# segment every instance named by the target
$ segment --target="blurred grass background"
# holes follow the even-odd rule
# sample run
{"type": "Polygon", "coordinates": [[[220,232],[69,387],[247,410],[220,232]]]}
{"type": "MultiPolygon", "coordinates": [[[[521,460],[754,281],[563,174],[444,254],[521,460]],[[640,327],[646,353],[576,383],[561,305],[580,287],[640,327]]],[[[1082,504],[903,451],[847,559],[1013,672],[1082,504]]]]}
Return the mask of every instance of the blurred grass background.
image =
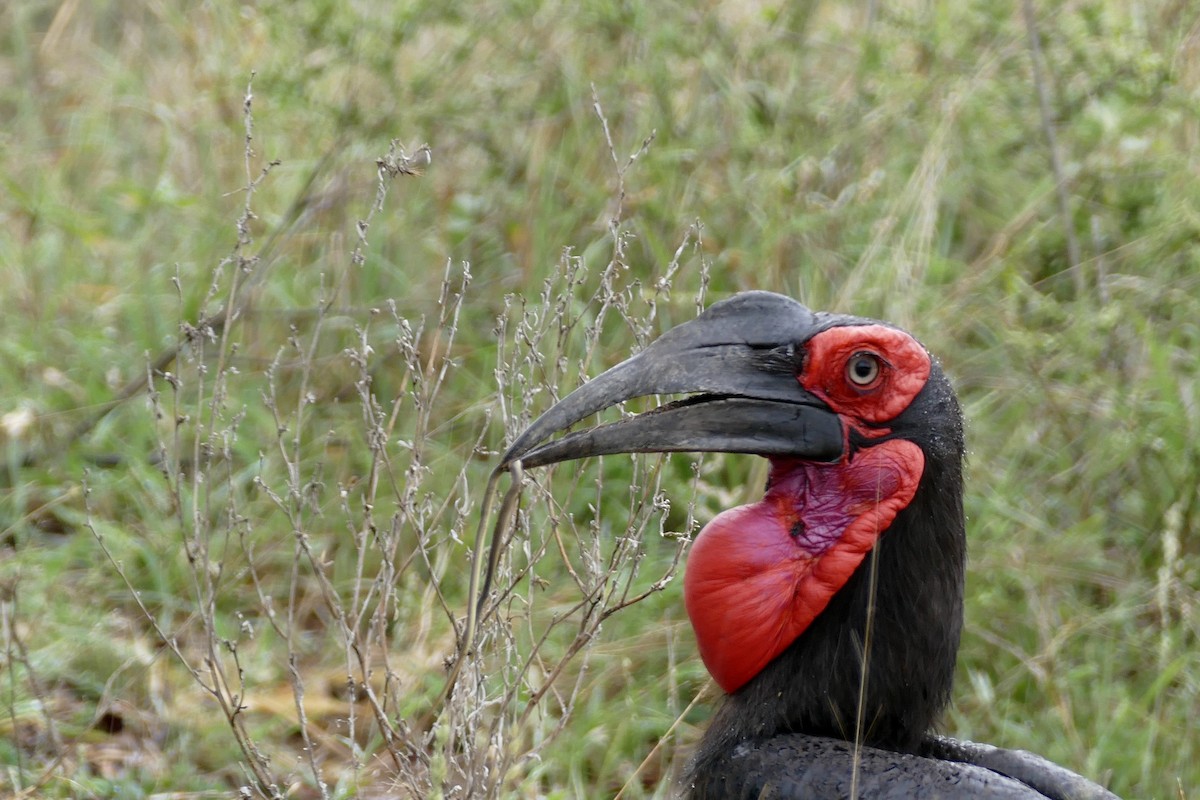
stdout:
{"type": "MultiPolygon", "coordinates": [[[[1032,4],[1036,46],[1020,3],[677,2],[281,2],[238,3],[17,0],[0,9],[0,439],[0,589],[5,641],[0,692],[0,790],[55,798],[225,792],[245,781],[229,726],[166,651],[86,526],[82,479],[87,472],[93,522],[122,568],[168,628],[187,635],[193,579],[167,489],[152,458],[169,422],[156,421],[139,395],[101,418],[98,411],[215,303],[207,295],[217,265],[233,251],[245,184],[243,95],[254,72],[254,174],[279,159],[256,193],[248,231],[262,260],[240,330],[231,408],[248,409],[230,482],[249,481],[271,423],[260,398],[280,343],[310,330],[319,299],[337,308],[321,341],[308,460],[349,485],[362,464],[353,371],[338,357],[390,298],[405,318],[436,317],[447,263],[469,262],[472,275],[452,353],[456,370],[438,394],[423,487],[448,495],[464,462],[477,495],[491,466],[474,441],[500,448],[505,431],[486,414],[495,405],[496,323],[510,294],[538,305],[544,280],[561,279],[567,247],[587,275],[572,297],[585,310],[612,249],[618,177],[592,97],[600,100],[620,162],[653,138],[622,178],[622,290],[645,299],[686,240],[674,293],[657,306],[649,334],[690,317],[702,287],[709,301],[749,288],[786,292],[812,306],[889,319],[909,328],[945,361],[970,420],[968,618],[948,734],[1037,751],[1133,798],[1191,797],[1200,785],[1200,502],[1200,365],[1200,13],[1188,2],[1084,0],[1032,4]],[[434,151],[425,175],[400,179],[371,225],[362,267],[351,256],[376,193],[376,160],[393,140],[434,151]],[[1045,129],[1056,133],[1057,170],[1045,129]]],[[[704,682],[675,585],[609,620],[591,650],[586,687],[564,732],[508,779],[514,796],[605,796],[622,787],[704,682]]],[[[286,660],[266,647],[245,651],[258,700],[250,722],[299,797],[316,792],[301,768],[286,660]]],[[[401,589],[395,639],[422,643],[402,655],[414,685],[436,691],[453,640],[443,625],[428,633],[418,572],[401,589]]],[[[626,796],[669,796],[671,778],[710,713],[702,702],[632,782],[626,796]]],[[[752,461],[732,458],[708,462],[703,517],[736,496],[752,461]]],[[[306,669],[336,671],[340,645],[313,614],[306,669]]],[[[382,353],[370,370],[381,397],[405,392],[405,377],[382,353]]],[[[254,605],[252,588],[234,583],[218,612],[231,626],[254,605]]],[[[625,356],[637,333],[617,325],[599,341],[606,364],[625,356]]],[[[681,507],[692,483],[682,464],[663,489],[681,507]]],[[[341,529],[333,522],[314,535],[335,561],[341,529]]],[[[674,549],[647,541],[647,564],[669,563],[674,549]]],[[[536,743],[559,723],[548,714],[523,735],[536,743]]],[[[445,538],[449,563],[466,564],[467,546],[445,538]]],[[[414,718],[426,694],[410,692],[414,718]]]]}

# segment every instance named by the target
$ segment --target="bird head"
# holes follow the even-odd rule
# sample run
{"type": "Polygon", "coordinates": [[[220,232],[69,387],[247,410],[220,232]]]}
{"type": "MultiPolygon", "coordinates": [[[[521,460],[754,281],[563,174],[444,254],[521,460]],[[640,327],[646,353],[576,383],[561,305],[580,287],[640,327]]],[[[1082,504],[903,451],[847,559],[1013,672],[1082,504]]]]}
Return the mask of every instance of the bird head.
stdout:
{"type": "Polygon", "coordinates": [[[691,548],[684,578],[685,603],[706,668],[727,693],[741,693],[760,683],[765,697],[781,681],[803,681],[810,693],[774,727],[803,728],[822,704],[833,706],[833,720],[815,728],[841,726],[864,664],[863,643],[867,604],[877,603],[882,663],[871,663],[878,717],[885,718],[892,706],[911,717],[915,692],[929,709],[891,727],[923,728],[947,697],[960,628],[964,540],[961,501],[962,420],[952,387],[929,352],[908,333],[880,321],[812,311],[790,298],[767,292],[747,292],[715,304],[693,320],[668,331],[641,352],[583,385],[543,414],[508,448],[502,464],[519,461],[527,468],[603,454],[676,451],[749,453],[770,459],[770,475],[764,496],[757,502],[724,511],[704,527],[691,548]],[[638,396],[686,394],[684,398],[642,414],[551,438],[594,413],[638,396]],[[874,550],[881,555],[875,586],[862,579],[864,560],[874,550]],[[932,657],[940,661],[934,678],[906,675],[932,657]],[[932,582],[921,577],[927,570],[942,571],[932,582]],[[810,631],[824,621],[820,642],[810,631]]]}

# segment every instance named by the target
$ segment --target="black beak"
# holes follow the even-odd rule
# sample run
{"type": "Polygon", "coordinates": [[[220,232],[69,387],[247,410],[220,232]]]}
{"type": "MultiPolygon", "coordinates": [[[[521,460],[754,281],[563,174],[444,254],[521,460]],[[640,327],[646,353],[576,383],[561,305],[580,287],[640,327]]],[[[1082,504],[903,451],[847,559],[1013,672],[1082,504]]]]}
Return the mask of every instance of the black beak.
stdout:
{"type": "Polygon", "coordinates": [[[734,452],[832,462],[843,454],[845,435],[841,421],[821,400],[802,389],[796,377],[802,364],[804,342],[828,325],[806,307],[787,297],[767,292],[748,292],[715,304],[694,320],[672,329],[640,353],[610,369],[570,394],[537,419],[504,454],[501,469],[518,460],[527,468],[598,455],[629,452],[734,452]],[[696,395],[625,420],[580,431],[543,444],[552,435],[599,411],[629,399],[656,394],[689,394],[696,395]]]}

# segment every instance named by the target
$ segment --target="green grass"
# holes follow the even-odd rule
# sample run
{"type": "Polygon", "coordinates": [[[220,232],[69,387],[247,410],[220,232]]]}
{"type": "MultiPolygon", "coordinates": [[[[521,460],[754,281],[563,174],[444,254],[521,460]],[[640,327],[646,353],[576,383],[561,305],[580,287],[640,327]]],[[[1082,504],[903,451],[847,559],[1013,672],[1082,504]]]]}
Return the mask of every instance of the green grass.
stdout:
{"type": "Polygon", "coordinates": [[[462,704],[431,718],[466,597],[466,572],[486,476],[503,444],[555,398],[709,302],[747,288],[783,291],[811,305],[897,321],[941,356],[970,419],[968,619],[947,733],[1036,751],[1137,798],[1193,797],[1200,782],[1200,546],[1200,378],[1200,222],[1197,19],[1185,3],[1082,0],[1046,6],[1036,16],[1069,209],[1060,208],[1020,4],[882,4],[802,3],[481,2],[190,4],[24,0],[0,9],[0,454],[1,790],[55,798],[218,792],[270,778],[297,797],[320,796],[307,746],[332,797],[382,790],[405,769],[416,788],[450,797],[470,757],[503,765],[493,791],[516,796],[665,795],[712,710],[712,696],[688,707],[707,682],[683,615],[678,581],[610,617],[559,617],[581,598],[559,548],[583,583],[610,586],[597,614],[671,573],[682,533],[761,484],[753,458],[606,459],[538,478],[525,492],[518,539],[501,575],[516,591],[482,631],[481,717],[462,704]],[[155,382],[161,419],[140,392],[102,417],[100,412],[153,358],[233,297],[241,315],[227,328],[196,338],[155,382]],[[222,710],[180,663],[181,656],[211,682],[210,658],[248,705],[239,735],[270,757],[255,777],[222,710]],[[427,764],[398,768],[365,701],[351,704],[346,675],[372,687],[388,717],[427,764]],[[379,179],[376,165],[395,138],[409,155],[427,141],[434,157],[421,174],[379,179]],[[347,649],[337,607],[362,613],[363,659],[347,649]],[[528,702],[583,630],[587,643],[537,704],[528,702]],[[246,86],[253,85],[253,154],[245,161],[246,86]],[[308,744],[295,717],[298,679],[306,702],[308,744]],[[243,188],[276,158],[248,202],[243,188]],[[163,643],[139,602],[179,650],[163,643]]]}

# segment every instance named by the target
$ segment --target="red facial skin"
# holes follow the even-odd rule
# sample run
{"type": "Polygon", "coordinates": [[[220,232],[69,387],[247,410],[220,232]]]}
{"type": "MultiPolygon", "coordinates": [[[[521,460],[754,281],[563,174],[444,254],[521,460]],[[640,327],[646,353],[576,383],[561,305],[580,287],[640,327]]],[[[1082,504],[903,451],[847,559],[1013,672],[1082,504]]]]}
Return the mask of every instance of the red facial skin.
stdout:
{"type": "MultiPolygon", "coordinates": [[[[793,642],[823,610],[856,569],[897,514],[912,500],[924,469],[924,454],[916,444],[895,438],[847,452],[839,463],[825,464],[789,459],[772,459],[769,488],[761,501],[725,511],[706,526],[692,547],[684,580],[685,602],[706,668],[726,693],[738,690],[793,642]]],[[[928,353],[906,333],[879,325],[836,327],[815,335],[806,345],[803,371],[796,377],[804,388],[825,401],[852,428],[870,439],[888,434],[885,424],[903,412],[925,385],[931,369],[928,353]]]]}

